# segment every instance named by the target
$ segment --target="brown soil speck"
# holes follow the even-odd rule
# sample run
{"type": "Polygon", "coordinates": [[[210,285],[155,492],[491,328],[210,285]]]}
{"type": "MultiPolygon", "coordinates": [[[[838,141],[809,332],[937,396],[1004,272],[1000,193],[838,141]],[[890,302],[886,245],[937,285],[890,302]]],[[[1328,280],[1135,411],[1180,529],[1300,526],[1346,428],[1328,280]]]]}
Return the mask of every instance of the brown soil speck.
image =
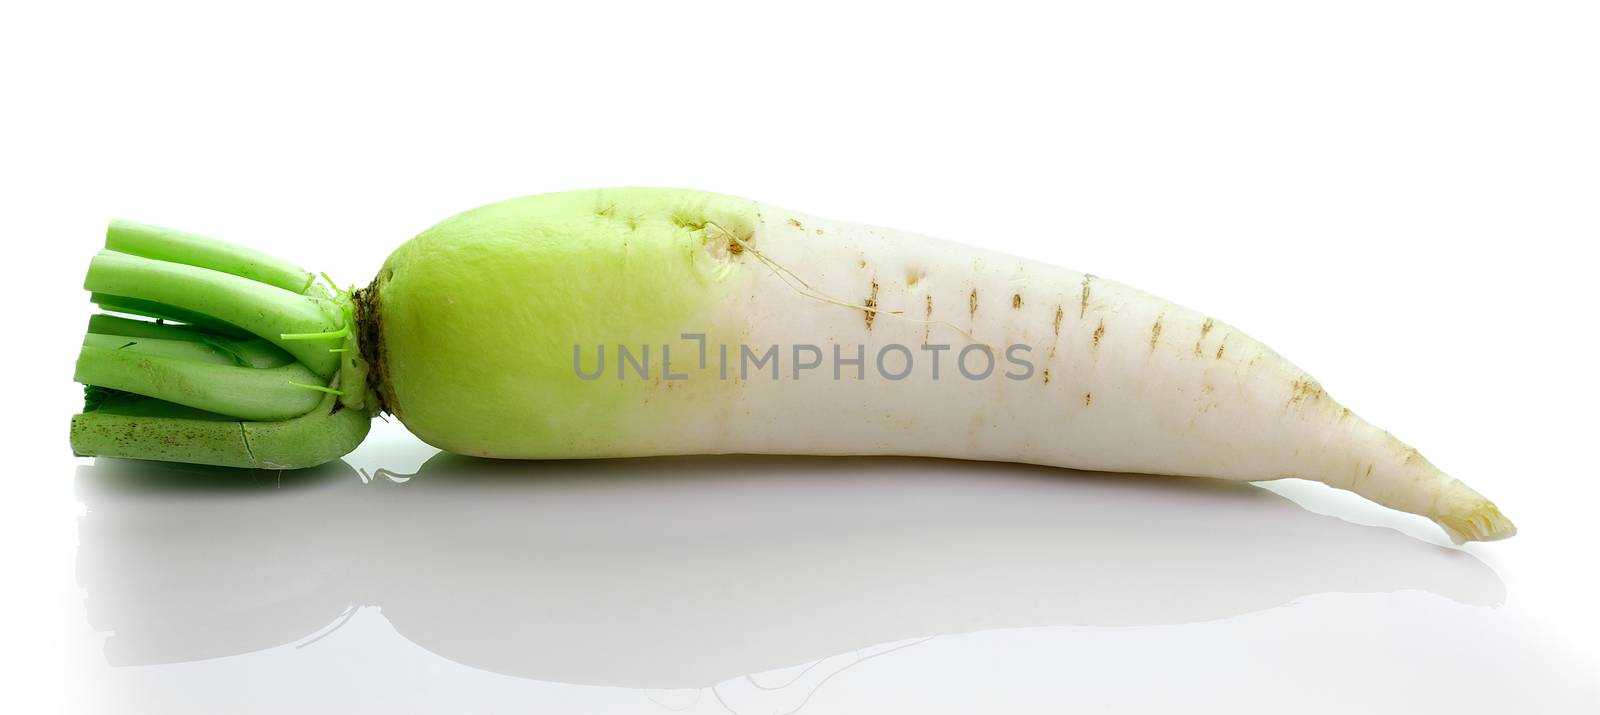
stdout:
{"type": "Polygon", "coordinates": [[[1084,318],[1086,314],[1087,306],[1090,300],[1091,292],[1090,284],[1096,277],[1091,274],[1085,274],[1084,278],[1081,285],[1080,312],[1080,319],[1084,318]]]}
{"type": "Polygon", "coordinates": [[[1292,381],[1291,387],[1291,396],[1289,401],[1290,405],[1301,402],[1313,402],[1322,398],[1325,394],[1323,388],[1313,379],[1306,377],[1292,381]]]}
{"type": "Polygon", "coordinates": [[[1194,348],[1194,354],[1197,358],[1202,355],[1202,345],[1209,332],[1214,328],[1214,321],[1208,317],[1203,323],[1199,337],[1194,348]]]}
{"type": "Polygon", "coordinates": [[[1064,316],[1064,312],[1062,307],[1058,306],[1058,307],[1055,313],[1053,325],[1053,334],[1059,336],[1061,324],[1064,316]]]}
{"type": "Polygon", "coordinates": [[[1085,393],[1084,398],[1084,404],[1086,407],[1091,405],[1092,401],[1092,393],[1085,393]]]}
{"type": "Polygon", "coordinates": [[[876,316],[878,301],[879,285],[877,281],[873,280],[870,286],[870,293],[864,304],[866,308],[865,312],[865,322],[866,328],[870,331],[876,316]]]}
{"type": "Polygon", "coordinates": [[[788,224],[798,229],[804,229],[803,223],[798,220],[794,218],[790,218],[786,220],[788,224]]]}
{"type": "Polygon", "coordinates": [[[1215,357],[1218,361],[1222,359],[1224,355],[1226,347],[1225,343],[1221,345],[1220,344],[1215,354],[1215,357]]]}
{"type": "Polygon", "coordinates": [[[1152,352],[1156,350],[1159,338],[1162,331],[1163,323],[1163,317],[1158,316],[1152,326],[1150,342],[1150,348],[1152,352]]]}
{"type": "Polygon", "coordinates": [[[1020,294],[1013,294],[1012,305],[1013,309],[1020,309],[1022,306],[1022,299],[1020,294]]]}
{"type": "Polygon", "coordinates": [[[969,316],[975,318],[978,307],[978,297],[976,288],[973,288],[969,295],[969,316]]]}
{"type": "Polygon", "coordinates": [[[671,221],[675,226],[695,231],[703,230],[707,222],[702,219],[697,219],[681,213],[676,213],[671,216],[671,221]]]}
{"type": "Polygon", "coordinates": [[[1050,372],[1048,368],[1044,368],[1042,372],[1043,376],[1043,383],[1048,384],[1050,380],[1050,372]]]}
{"type": "Polygon", "coordinates": [[[1104,320],[1102,319],[1093,333],[1092,338],[1092,345],[1098,347],[1105,332],[1104,320]]]}

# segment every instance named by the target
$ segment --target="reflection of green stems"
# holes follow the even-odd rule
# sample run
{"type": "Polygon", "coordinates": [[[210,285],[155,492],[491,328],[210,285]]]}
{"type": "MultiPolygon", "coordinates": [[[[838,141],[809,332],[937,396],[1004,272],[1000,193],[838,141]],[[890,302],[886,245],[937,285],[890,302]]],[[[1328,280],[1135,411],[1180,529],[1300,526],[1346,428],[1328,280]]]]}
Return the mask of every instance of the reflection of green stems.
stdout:
{"type": "Polygon", "coordinates": [[[185,233],[117,221],[108,230],[106,248],[92,260],[84,285],[95,302],[107,310],[158,319],[154,322],[101,315],[91,319],[74,378],[88,387],[85,411],[73,419],[72,441],[75,453],[250,467],[304,467],[328,461],[353,449],[367,431],[369,421],[359,360],[344,355],[354,343],[348,294],[328,295],[304,270],[249,249],[185,233]],[[348,388],[338,388],[341,370],[354,374],[348,388]]]}

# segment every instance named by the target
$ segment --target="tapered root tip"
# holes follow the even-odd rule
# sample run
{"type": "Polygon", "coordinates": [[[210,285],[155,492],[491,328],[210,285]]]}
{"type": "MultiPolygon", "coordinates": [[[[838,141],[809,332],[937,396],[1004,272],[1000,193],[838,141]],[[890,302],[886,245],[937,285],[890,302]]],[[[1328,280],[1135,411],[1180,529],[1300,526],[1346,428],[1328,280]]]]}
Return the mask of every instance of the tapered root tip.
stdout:
{"type": "Polygon", "coordinates": [[[1455,544],[1460,544],[1470,541],[1492,541],[1507,538],[1516,534],[1516,527],[1493,503],[1479,497],[1476,503],[1434,519],[1447,533],[1455,544]]]}

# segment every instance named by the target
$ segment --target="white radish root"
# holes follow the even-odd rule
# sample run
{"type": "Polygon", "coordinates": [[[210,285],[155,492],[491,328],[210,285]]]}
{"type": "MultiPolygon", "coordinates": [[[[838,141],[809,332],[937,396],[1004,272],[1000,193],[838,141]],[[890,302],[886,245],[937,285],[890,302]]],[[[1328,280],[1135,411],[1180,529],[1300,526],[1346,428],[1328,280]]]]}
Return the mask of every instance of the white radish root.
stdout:
{"type": "MultiPolygon", "coordinates": [[[[848,363],[839,380],[831,380],[832,354],[806,379],[747,379],[730,422],[695,426],[683,451],[763,453],[894,454],[1026,462],[1082,469],[1251,480],[1299,477],[1352,491],[1382,505],[1431,518],[1456,542],[1505,538],[1516,530],[1489,500],[1443,472],[1410,447],[1336,402],[1316,380],[1253,338],[1219,320],[1103,278],[888,229],[858,226],[763,206],[762,221],[744,244],[767,268],[746,271],[740,300],[726,305],[746,327],[745,344],[785,348],[801,342],[865,348],[868,379],[856,380],[848,363]],[[987,380],[962,379],[953,362],[960,347],[971,342],[1025,346],[1035,374],[1025,380],[1003,379],[1004,359],[987,380]],[[900,381],[871,375],[879,348],[892,343],[915,348],[946,343],[938,381],[927,370],[933,352],[916,353],[917,369],[900,381]]],[[[788,378],[792,366],[784,360],[779,378],[788,378]]]]}

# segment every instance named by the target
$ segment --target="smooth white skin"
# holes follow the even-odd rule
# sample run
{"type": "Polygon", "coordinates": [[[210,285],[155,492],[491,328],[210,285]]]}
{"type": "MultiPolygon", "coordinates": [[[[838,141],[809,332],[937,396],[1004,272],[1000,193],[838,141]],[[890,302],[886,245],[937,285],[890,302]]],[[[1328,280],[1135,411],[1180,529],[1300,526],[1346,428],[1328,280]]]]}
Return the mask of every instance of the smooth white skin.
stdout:
{"type": "MultiPolygon", "coordinates": [[[[867,311],[806,297],[746,252],[736,294],[748,299],[727,301],[728,320],[746,326],[745,342],[758,352],[779,345],[780,379],[765,371],[740,381],[733,408],[718,407],[663,427],[688,451],[706,453],[909,455],[1025,462],[1082,469],[1251,480],[1303,477],[1355,492],[1380,504],[1433,518],[1456,540],[1504,538],[1515,530],[1484,497],[1437,469],[1409,446],[1363,420],[1326,395],[1310,376],[1260,343],[1225,323],[1110,280],[924,236],[832,221],[764,205],[749,247],[830,298],[863,306],[874,293],[879,312],[868,325],[867,311]],[[957,352],[970,341],[963,331],[996,350],[995,375],[974,382],[956,373],[957,352]],[[911,347],[916,363],[910,376],[897,382],[880,377],[873,363],[880,347],[891,342],[911,347]],[[853,358],[856,344],[866,345],[866,379],[856,380],[853,365],[833,380],[833,344],[853,358]],[[1019,371],[1002,355],[1006,345],[1027,344],[1035,373],[1027,380],[1009,380],[1001,373],[1019,371]],[[792,345],[813,343],[825,351],[821,366],[794,379],[792,345]],[[924,344],[951,344],[939,357],[940,379],[930,377],[933,354],[919,349],[924,344]]],[[[729,346],[730,377],[739,374],[738,347],[729,346]]],[[[889,356],[890,369],[901,370],[903,354],[889,356]]],[[[969,366],[982,370],[976,354],[969,366]]]]}

